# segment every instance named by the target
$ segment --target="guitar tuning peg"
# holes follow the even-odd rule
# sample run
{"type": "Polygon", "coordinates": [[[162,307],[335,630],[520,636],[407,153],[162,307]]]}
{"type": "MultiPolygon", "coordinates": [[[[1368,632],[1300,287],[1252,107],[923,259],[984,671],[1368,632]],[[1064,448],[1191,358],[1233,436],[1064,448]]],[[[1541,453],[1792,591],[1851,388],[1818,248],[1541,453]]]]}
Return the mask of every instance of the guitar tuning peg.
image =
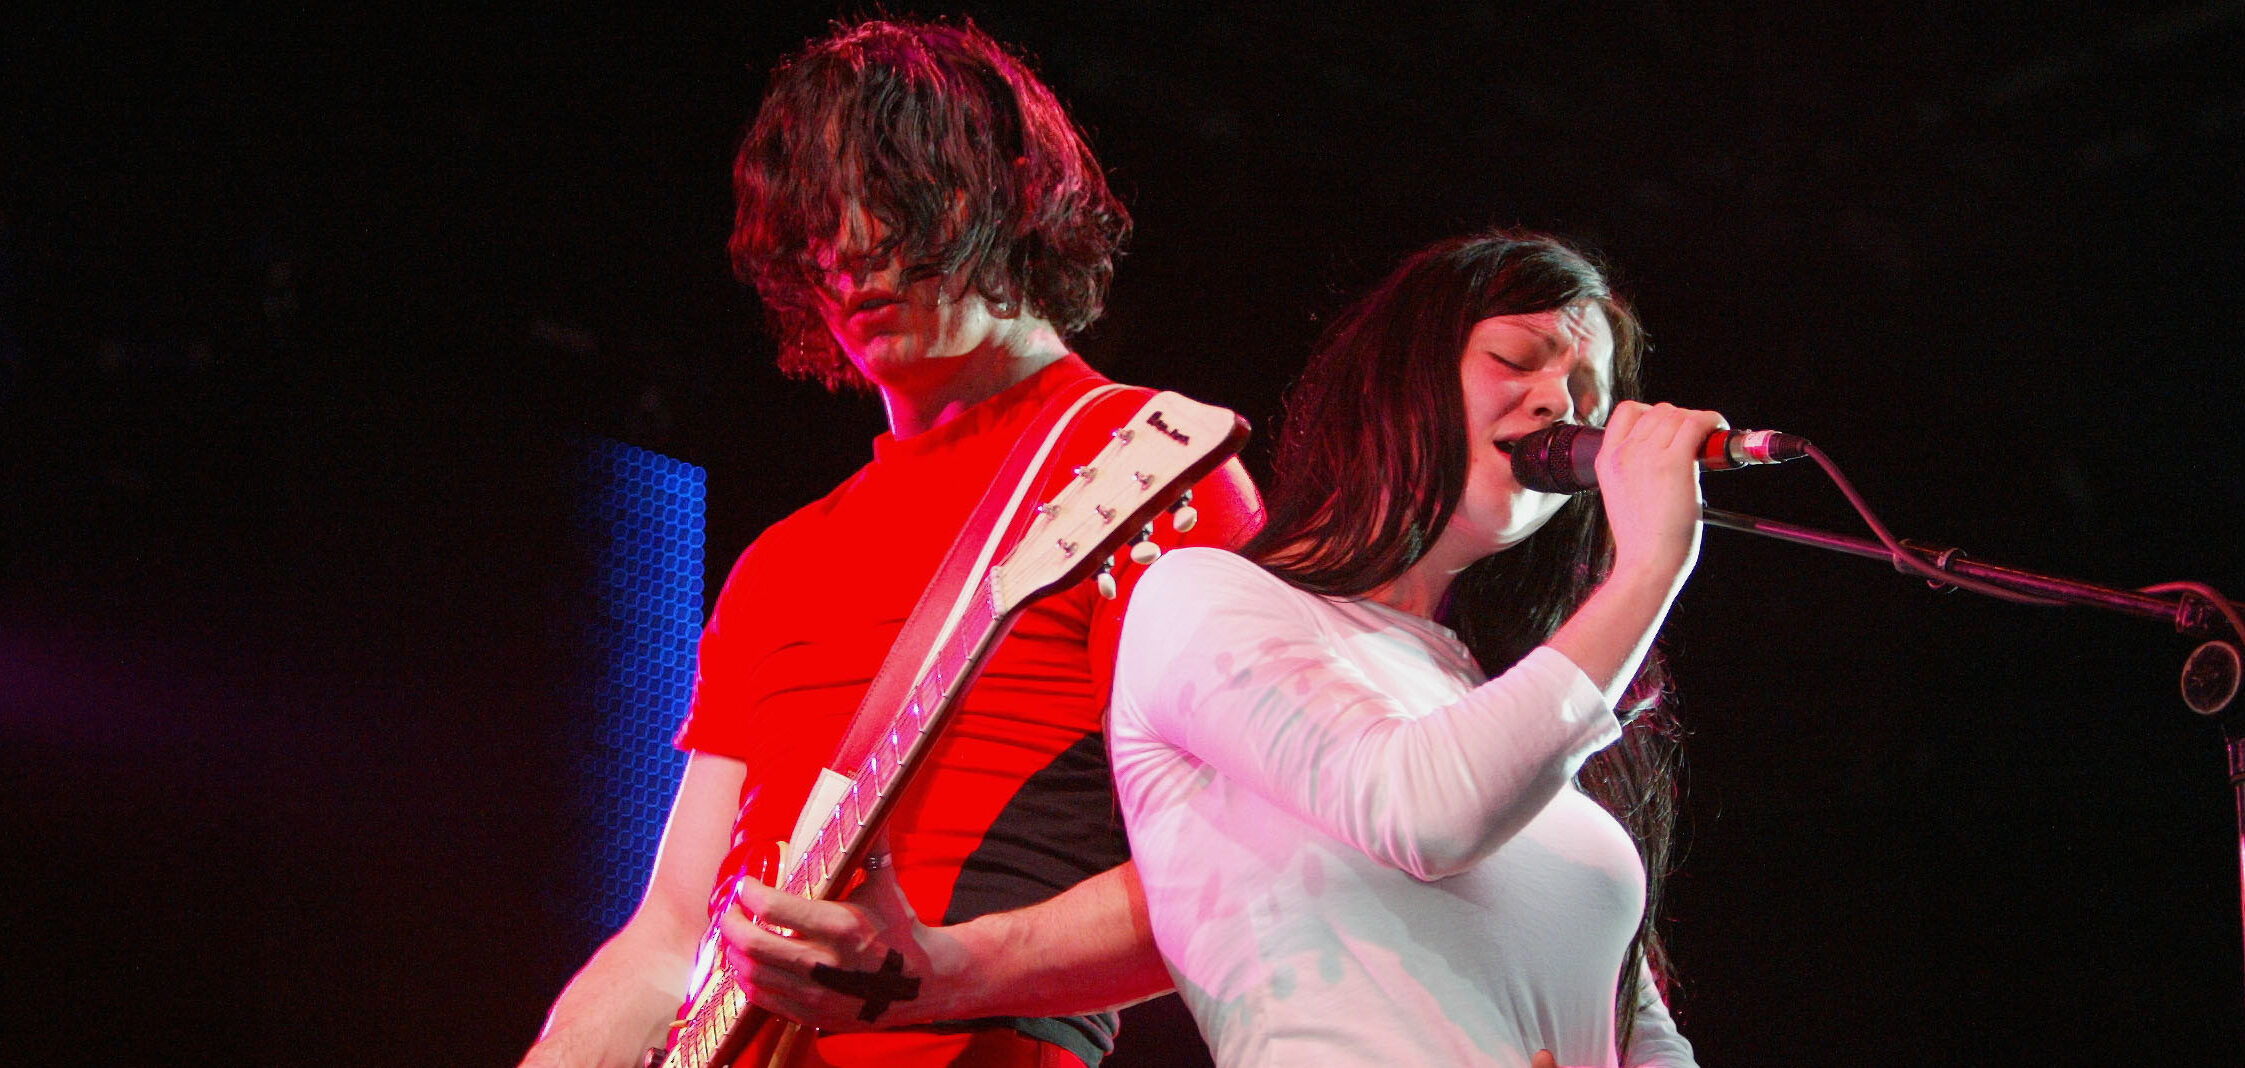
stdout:
{"type": "Polygon", "coordinates": [[[1111,554],[1096,574],[1096,587],[1101,597],[1108,600],[1116,599],[1119,595],[1117,581],[1112,573],[1116,562],[1111,554]]]}
{"type": "Polygon", "coordinates": [[[1188,532],[1197,524],[1198,515],[1197,510],[1191,505],[1192,493],[1188,488],[1170,508],[1172,515],[1173,529],[1180,534],[1188,532]]]}
{"type": "Polygon", "coordinates": [[[1153,531],[1150,523],[1134,538],[1130,553],[1131,559],[1140,566],[1149,565],[1159,558],[1162,551],[1159,545],[1151,540],[1153,531]]]}

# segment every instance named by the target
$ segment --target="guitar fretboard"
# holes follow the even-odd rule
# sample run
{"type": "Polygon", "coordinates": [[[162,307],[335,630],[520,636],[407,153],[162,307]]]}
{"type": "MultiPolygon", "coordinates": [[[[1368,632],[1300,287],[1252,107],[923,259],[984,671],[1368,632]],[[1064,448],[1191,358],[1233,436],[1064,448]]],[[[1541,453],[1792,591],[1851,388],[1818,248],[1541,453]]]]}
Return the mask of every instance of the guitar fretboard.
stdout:
{"type": "Polygon", "coordinates": [[[986,573],[957,625],[942,639],[908,697],[878,737],[871,753],[846,773],[852,784],[811,840],[800,844],[801,858],[792,860],[782,888],[799,897],[826,898],[838,892],[849,871],[843,863],[858,849],[867,832],[884,815],[891,791],[917,760],[964,688],[958,685],[997,636],[1000,622],[989,577],[986,573]]]}

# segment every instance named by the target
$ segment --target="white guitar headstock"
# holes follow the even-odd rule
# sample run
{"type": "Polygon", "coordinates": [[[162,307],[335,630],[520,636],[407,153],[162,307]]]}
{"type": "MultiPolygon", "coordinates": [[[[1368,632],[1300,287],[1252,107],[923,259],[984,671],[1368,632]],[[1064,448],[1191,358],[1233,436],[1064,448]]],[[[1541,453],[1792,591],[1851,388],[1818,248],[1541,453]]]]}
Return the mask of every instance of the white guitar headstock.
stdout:
{"type": "Polygon", "coordinates": [[[1246,438],[1247,426],[1235,413],[1164,391],[1149,399],[1128,421],[1111,431],[1111,439],[1093,460],[1074,469],[1075,476],[1059,494],[1035,507],[1036,515],[1020,541],[990,575],[998,608],[1007,610],[1053,588],[1073,584],[1098,570],[1103,592],[1111,595],[1112,580],[1104,568],[1110,556],[1135,539],[1131,558],[1142,564],[1151,562],[1161,551],[1149,539],[1152,520],[1164,507],[1177,507],[1172,526],[1182,533],[1198,519],[1189,502],[1189,487],[1235,452],[1246,438]]]}

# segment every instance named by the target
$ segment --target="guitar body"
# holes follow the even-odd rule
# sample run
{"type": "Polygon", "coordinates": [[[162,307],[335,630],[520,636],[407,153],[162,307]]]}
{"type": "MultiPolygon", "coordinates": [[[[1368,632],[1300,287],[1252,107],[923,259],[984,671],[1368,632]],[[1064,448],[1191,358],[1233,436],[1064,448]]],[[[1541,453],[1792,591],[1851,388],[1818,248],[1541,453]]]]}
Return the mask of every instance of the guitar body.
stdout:
{"type": "MultiPolygon", "coordinates": [[[[819,1062],[799,1027],[752,1006],[733,1026],[741,1038],[735,1044],[715,1047],[702,1064],[764,1068],[815,1068],[819,1062]]],[[[669,1049],[649,1049],[641,1068],[665,1068],[670,1065],[695,1062],[672,1060],[676,1046],[669,1049]]]]}
{"type": "Polygon", "coordinates": [[[755,1017],[746,1022],[747,1038],[740,1053],[733,1060],[734,1065],[762,1068],[810,1068],[820,1061],[812,1051],[813,1045],[800,1027],[759,1010],[754,1010],[755,1017]]]}
{"type": "MultiPolygon", "coordinates": [[[[832,899],[844,895],[882,823],[950,720],[990,654],[1030,603],[1117,565],[1110,557],[1150,530],[1153,519],[1239,448],[1247,429],[1235,414],[1171,394],[1104,386],[1057,398],[1019,442],[928,584],[863,697],[857,714],[804,807],[774,885],[799,896],[832,899]],[[1099,451],[1085,459],[1087,438],[1099,451]]],[[[794,1027],[753,1007],[725,961],[716,924],[705,936],[690,998],[657,1065],[667,1068],[820,1063],[794,1027]]],[[[1183,530],[1192,514],[1181,510],[1173,525],[1183,530]]]]}

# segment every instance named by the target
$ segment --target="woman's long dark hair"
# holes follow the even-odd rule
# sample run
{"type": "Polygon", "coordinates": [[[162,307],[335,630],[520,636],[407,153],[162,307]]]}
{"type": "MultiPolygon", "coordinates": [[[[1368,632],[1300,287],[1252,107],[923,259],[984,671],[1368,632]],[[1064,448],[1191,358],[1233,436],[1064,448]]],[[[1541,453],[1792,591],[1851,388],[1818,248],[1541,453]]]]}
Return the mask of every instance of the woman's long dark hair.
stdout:
{"type": "MultiPolygon", "coordinates": [[[[1586,301],[1602,308],[1615,334],[1613,397],[1636,399],[1644,339],[1634,316],[1589,258],[1545,234],[1493,231],[1439,242],[1415,254],[1333,323],[1289,397],[1275,454],[1266,525],[1240,551],[1297,588],[1330,597],[1361,598],[1400,577],[1438,537],[1458,506],[1466,484],[1469,451],[1460,374],[1461,357],[1473,326],[1489,317],[1551,310],[1586,301]]],[[[1440,613],[1492,677],[1548,639],[1601,582],[1611,561],[1611,541],[1596,493],[1575,496],[1533,536],[1460,572],[1440,613]]],[[[1675,728],[1659,707],[1661,671],[1655,658],[1632,687],[1631,718],[1621,740],[1593,757],[1578,775],[1579,784],[1630,830],[1646,867],[1646,912],[1624,958],[1615,1007],[1618,1047],[1626,1054],[1640,990],[1639,963],[1648,961],[1664,986],[1671,970],[1655,926],[1674,823],[1675,728]]]]}
{"type": "Polygon", "coordinates": [[[876,19],[840,29],[782,64],[735,160],[736,222],[729,246],[735,272],[757,287],[781,343],[781,370],[836,386],[866,387],[817,316],[816,303],[826,268],[877,269],[893,255],[907,268],[963,278],[1002,316],[1026,308],[1067,334],[1083,329],[1101,314],[1116,255],[1132,224],[1085,141],[1050,89],[1016,56],[971,24],[876,19]],[[888,236],[871,249],[831,249],[853,206],[880,221],[888,236]],[[835,250],[852,254],[845,264],[820,263],[835,250]]]}

